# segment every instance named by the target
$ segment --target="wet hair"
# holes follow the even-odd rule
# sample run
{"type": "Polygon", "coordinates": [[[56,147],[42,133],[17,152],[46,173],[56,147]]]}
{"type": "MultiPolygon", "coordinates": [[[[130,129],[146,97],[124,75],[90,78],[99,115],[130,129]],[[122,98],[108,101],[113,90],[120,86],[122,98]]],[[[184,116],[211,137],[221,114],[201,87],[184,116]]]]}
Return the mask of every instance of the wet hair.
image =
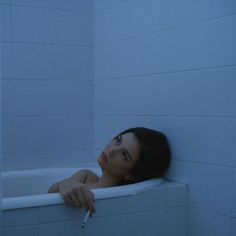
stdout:
{"type": "Polygon", "coordinates": [[[171,153],[168,141],[166,136],[162,132],[147,128],[141,127],[137,127],[135,128],[131,128],[126,130],[122,132],[118,135],[116,137],[123,134],[128,133],[133,133],[138,141],[140,147],[139,154],[139,158],[134,168],[130,170],[130,174],[133,180],[129,181],[128,180],[124,180],[120,183],[121,185],[126,184],[134,183],[138,182],[152,178],[157,178],[162,176],[168,170],[170,163],[171,157],[171,153]]]}

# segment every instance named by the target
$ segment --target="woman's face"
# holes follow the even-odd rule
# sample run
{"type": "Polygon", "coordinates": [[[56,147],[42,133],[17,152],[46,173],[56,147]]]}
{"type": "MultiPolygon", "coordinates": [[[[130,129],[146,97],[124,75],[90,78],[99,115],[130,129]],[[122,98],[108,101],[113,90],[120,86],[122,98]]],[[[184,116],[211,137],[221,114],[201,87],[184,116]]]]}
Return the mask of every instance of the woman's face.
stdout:
{"type": "Polygon", "coordinates": [[[110,141],[110,143],[105,147],[103,151],[98,158],[98,163],[104,171],[106,171],[112,174],[120,176],[124,176],[128,174],[131,169],[135,166],[137,161],[138,161],[139,155],[139,144],[134,134],[132,133],[126,133],[116,137],[116,138],[110,141]]]}

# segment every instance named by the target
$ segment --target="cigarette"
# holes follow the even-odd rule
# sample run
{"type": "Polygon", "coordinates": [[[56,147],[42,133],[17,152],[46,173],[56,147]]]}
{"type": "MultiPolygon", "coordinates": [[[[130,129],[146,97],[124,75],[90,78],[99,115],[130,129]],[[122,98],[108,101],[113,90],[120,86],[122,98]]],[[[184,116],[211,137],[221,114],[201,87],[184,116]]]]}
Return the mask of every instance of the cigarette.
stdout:
{"type": "Polygon", "coordinates": [[[86,223],[89,217],[90,213],[90,211],[88,210],[83,220],[81,227],[84,229],[86,225],[86,223]]]}

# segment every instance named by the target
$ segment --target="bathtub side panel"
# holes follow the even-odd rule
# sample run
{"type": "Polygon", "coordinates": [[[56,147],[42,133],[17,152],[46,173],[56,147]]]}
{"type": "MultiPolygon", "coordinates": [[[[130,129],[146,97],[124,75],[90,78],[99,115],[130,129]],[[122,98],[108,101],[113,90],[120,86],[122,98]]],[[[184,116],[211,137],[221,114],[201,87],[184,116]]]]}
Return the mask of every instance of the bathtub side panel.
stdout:
{"type": "MultiPolygon", "coordinates": [[[[2,96],[0,96],[0,173],[2,173],[2,128],[2,96]]],[[[2,56],[1,52],[2,38],[2,25],[1,18],[3,17],[0,17],[0,91],[2,91],[2,74],[1,67],[2,63],[1,60],[2,56]]],[[[2,235],[2,178],[0,174],[0,236],[2,235]]],[[[0,4],[0,12],[2,16],[2,7],[0,4]]]]}
{"type": "Polygon", "coordinates": [[[13,227],[30,225],[34,225],[39,223],[38,218],[38,208],[36,207],[32,207],[34,208],[23,208],[19,209],[5,210],[3,213],[3,226],[6,227],[13,227]]]}
{"type": "Polygon", "coordinates": [[[149,190],[145,191],[136,195],[131,196],[117,197],[106,199],[99,199],[95,201],[96,213],[93,217],[88,219],[85,229],[80,228],[86,212],[84,209],[77,208],[73,208],[66,204],[61,204],[20,209],[4,210],[4,235],[13,236],[17,235],[34,236],[40,236],[57,235],[62,236],[70,234],[70,236],[77,235],[87,236],[100,235],[122,235],[127,236],[131,235],[168,236],[172,236],[177,235],[186,236],[186,185],[168,182],[149,190]]]}

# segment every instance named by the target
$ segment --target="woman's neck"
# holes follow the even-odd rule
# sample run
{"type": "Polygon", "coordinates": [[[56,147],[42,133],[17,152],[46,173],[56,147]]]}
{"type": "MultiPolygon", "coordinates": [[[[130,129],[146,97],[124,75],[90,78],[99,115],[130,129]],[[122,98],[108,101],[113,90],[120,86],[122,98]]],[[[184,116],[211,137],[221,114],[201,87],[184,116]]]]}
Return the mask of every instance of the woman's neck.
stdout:
{"type": "Polygon", "coordinates": [[[109,173],[103,172],[102,176],[101,176],[95,184],[95,186],[100,187],[110,187],[120,185],[118,184],[122,181],[122,177],[110,175],[109,173]]]}

